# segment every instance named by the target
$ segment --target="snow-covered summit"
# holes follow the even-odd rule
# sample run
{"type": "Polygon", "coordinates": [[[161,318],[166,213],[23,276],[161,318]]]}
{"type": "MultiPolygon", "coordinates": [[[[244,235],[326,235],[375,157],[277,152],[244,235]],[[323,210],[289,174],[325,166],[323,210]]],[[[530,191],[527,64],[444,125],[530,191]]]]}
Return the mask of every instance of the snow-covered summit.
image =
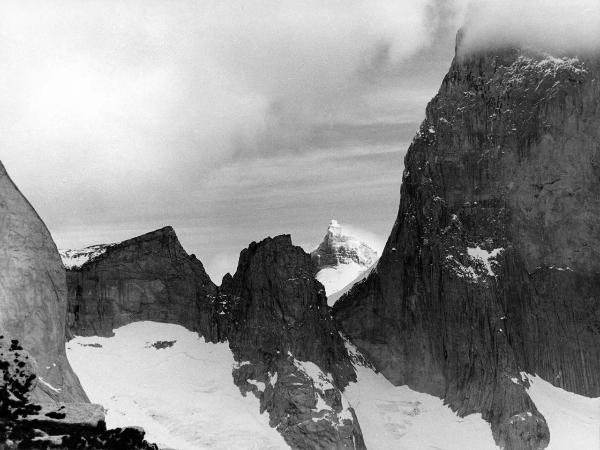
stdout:
{"type": "Polygon", "coordinates": [[[354,237],[344,233],[340,224],[333,218],[328,227],[328,229],[323,241],[311,254],[311,256],[319,269],[329,266],[336,266],[340,264],[348,264],[352,262],[369,268],[377,258],[377,252],[365,243],[354,237]]]}
{"type": "Polygon", "coordinates": [[[337,292],[343,289],[356,280],[376,262],[378,258],[377,252],[364,242],[357,238],[344,233],[342,226],[333,218],[328,227],[326,235],[320,245],[311,253],[311,257],[316,264],[318,272],[316,277],[324,286],[331,306],[339,296],[334,296],[337,292]]]}
{"type": "Polygon", "coordinates": [[[99,244],[83,248],[84,249],[59,249],[59,253],[66,269],[79,269],[83,264],[96,259],[105,253],[108,248],[117,244],[99,244]]]}
{"type": "Polygon", "coordinates": [[[337,236],[341,236],[342,231],[341,226],[335,219],[332,219],[328,227],[328,234],[336,235],[337,236]]]}

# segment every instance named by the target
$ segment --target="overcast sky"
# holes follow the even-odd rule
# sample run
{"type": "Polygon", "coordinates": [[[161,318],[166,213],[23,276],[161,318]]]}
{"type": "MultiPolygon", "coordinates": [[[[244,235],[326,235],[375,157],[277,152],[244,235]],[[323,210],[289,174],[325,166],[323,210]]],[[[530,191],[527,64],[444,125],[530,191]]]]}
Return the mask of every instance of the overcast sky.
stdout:
{"type": "MultiPolygon", "coordinates": [[[[393,224],[397,210],[404,154],[453,57],[455,32],[466,18],[466,0],[338,0],[66,1],[0,2],[0,98],[0,156],[10,174],[44,219],[60,248],[75,248],[98,243],[120,241],[166,225],[173,225],[188,252],[197,254],[216,283],[226,271],[234,271],[239,252],[253,240],[289,232],[294,242],[309,251],[319,243],[331,218],[348,224],[380,248],[393,224]]],[[[478,18],[475,22],[489,28],[495,24],[478,18]]],[[[501,16],[506,7],[493,12],[501,16]]]]}

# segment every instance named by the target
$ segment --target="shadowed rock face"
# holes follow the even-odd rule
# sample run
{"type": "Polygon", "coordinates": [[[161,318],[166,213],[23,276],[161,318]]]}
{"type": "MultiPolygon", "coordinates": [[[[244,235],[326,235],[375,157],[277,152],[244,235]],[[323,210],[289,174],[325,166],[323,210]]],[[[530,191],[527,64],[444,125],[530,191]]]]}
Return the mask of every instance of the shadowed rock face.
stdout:
{"type": "Polygon", "coordinates": [[[406,156],[398,217],[376,270],[334,305],[335,317],[352,340],[391,381],[444,397],[461,415],[479,411],[491,424],[497,443],[508,449],[535,449],[547,446],[549,434],[545,421],[527,395],[519,372],[536,373],[558,386],[588,396],[600,396],[600,142],[600,58],[551,57],[530,51],[510,49],[501,52],[460,55],[460,49],[437,95],[428,105],[425,119],[406,156]],[[515,420],[515,414],[528,412],[524,420],[515,420]]]}
{"type": "Polygon", "coordinates": [[[289,234],[252,244],[241,253],[237,271],[233,277],[226,276],[220,289],[227,302],[227,316],[231,325],[228,335],[231,349],[239,363],[233,374],[236,383],[243,392],[252,391],[261,400],[261,411],[269,412],[271,425],[277,428],[292,448],[307,449],[359,449],[364,447],[361,431],[353,411],[340,392],[356,376],[327,304],[323,286],[314,279],[314,268],[310,256],[299,247],[293,246],[289,234]]]}
{"type": "Polygon", "coordinates": [[[222,340],[219,328],[219,315],[215,314],[217,289],[206,273],[201,262],[192,255],[188,255],[182,247],[172,227],[166,227],[106,248],[106,252],[84,264],[80,268],[67,271],[69,310],[67,326],[71,335],[84,335],[113,336],[113,329],[135,321],[148,320],[178,324],[199,332],[210,341],[222,340]]]}
{"type": "Polygon", "coordinates": [[[86,396],[68,362],[65,353],[66,286],[64,269],[56,247],[48,230],[33,208],[10,179],[0,162],[0,333],[7,338],[19,340],[22,346],[27,350],[32,361],[32,371],[38,377],[34,382],[32,397],[37,401],[88,401],[86,396]]]}

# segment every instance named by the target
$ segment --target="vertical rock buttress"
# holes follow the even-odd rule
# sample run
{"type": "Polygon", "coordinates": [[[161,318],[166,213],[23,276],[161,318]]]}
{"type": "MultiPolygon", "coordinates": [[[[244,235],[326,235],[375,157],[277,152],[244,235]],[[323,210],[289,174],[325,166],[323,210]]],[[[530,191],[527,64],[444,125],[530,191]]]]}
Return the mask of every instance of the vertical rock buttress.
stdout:
{"type": "Polygon", "coordinates": [[[391,381],[442,397],[461,415],[479,412],[490,422],[497,443],[508,449],[538,449],[548,445],[549,431],[544,419],[526,393],[527,382],[520,372],[535,373],[559,387],[587,396],[600,396],[600,186],[600,57],[544,54],[530,50],[512,49],[464,54],[457,43],[457,55],[437,94],[427,107],[426,116],[406,155],[398,216],[376,270],[334,305],[335,317],[349,337],[391,381]]]}
{"type": "Polygon", "coordinates": [[[65,352],[65,323],[67,304],[67,292],[64,268],[55,244],[46,226],[34,209],[12,181],[0,162],[0,332],[5,338],[16,339],[27,352],[36,377],[31,399],[43,402],[51,401],[84,402],[89,401],[69,364],[65,352]]]}

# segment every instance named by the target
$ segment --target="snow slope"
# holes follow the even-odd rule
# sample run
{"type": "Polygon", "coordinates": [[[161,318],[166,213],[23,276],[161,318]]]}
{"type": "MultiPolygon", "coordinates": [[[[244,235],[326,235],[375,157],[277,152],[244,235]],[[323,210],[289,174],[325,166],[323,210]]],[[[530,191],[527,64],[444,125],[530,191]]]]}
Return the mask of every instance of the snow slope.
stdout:
{"type": "Polygon", "coordinates": [[[359,279],[364,272],[368,269],[364,266],[353,262],[344,264],[340,264],[336,266],[326,267],[317,272],[316,279],[324,285],[328,301],[328,305],[332,306],[339,297],[339,296],[334,295],[345,288],[355,280],[359,279]]]}
{"type": "Polygon", "coordinates": [[[383,376],[366,365],[363,358],[353,345],[347,342],[347,347],[352,357],[357,374],[357,382],[349,385],[343,393],[355,410],[367,448],[373,450],[497,450],[489,424],[481,418],[481,414],[473,414],[463,418],[458,416],[437,397],[414,391],[406,386],[394,386],[383,376]]]}
{"type": "MultiPolygon", "coordinates": [[[[357,276],[344,286],[333,291],[327,297],[329,306],[333,306],[342,296],[351,290],[354,285],[364,280],[369,276],[372,271],[376,269],[378,258],[368,269],[360,271],[357,276]]],[[[318,274],[317,277],[318,280],[318,274]]]]}
{"type": "Polygon", "coordinates": [[[137,322],[115,330],[115,336],[110,338],[92,337],[77,337],[67,343],[67,355],[91,401],[103,405],[107,410],[107,426],[111,428],[129,425],[143,426],[147,433],[147,439],[162,448],[166,447],[181,450],[216,449],[264,450],[289,448],[279,433],[268,425],[268,414],[259,415],[259,402],[251,393],[244,397],[233,383],[232,370],[235,361],[227,343],[211,344],[181,326],[151,322],[137,322]],[[156,347],[151,345],[160,342],[156,347]]]}
{"type": "Polygon", "coordinates": [[[521,377],[527,377],[531,385],[528,392],[538,409],[546,419],[550,432],[550,443],[546,450],[585,450],[600,449],[600,397],[591,398],[575,394],[554,386],[541,378],[523,373],[521,377]]]}
{"type": "Polygon", "coordinates": [[[357,238],[349,235],[344,232],[341,225],[333,218],[328,227],[327,232],[323,240],[315,250],[311,253],[311,257],[319,270],[316,275],[316,279],[323,284],[328,300],[328,305],[332,307],[340,296],[339,292],[349,290],[353,283],[361,279],[363,274],[377,262],[377,252],[364,242],[357,238]]]}

